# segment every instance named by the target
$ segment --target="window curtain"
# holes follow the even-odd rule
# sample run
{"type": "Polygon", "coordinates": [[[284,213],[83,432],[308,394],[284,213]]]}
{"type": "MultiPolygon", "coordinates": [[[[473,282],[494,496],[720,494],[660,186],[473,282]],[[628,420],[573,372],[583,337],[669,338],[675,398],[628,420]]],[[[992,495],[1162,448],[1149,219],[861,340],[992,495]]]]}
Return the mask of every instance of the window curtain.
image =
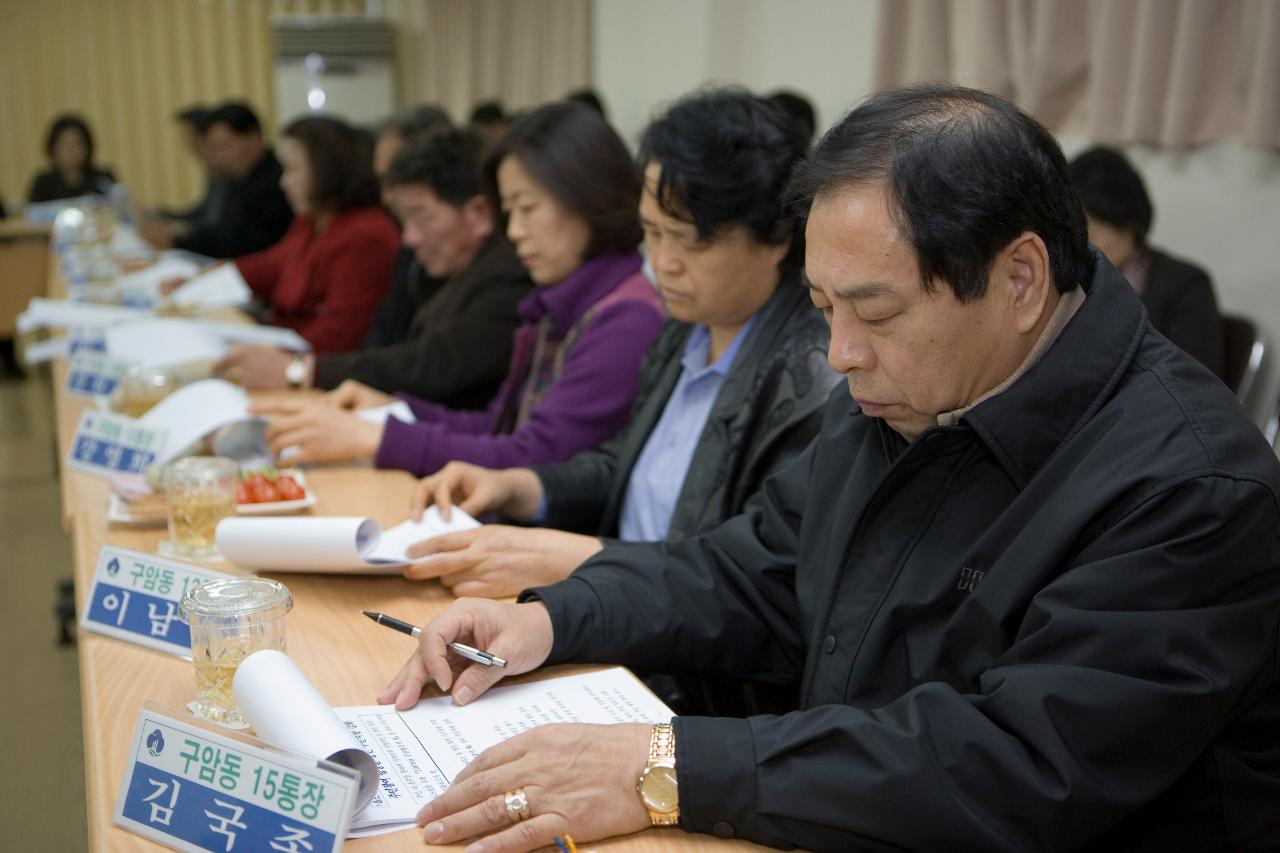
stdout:
{"type": "Polygon", "coordinates": [[[880,88],[920,80],[945,80],[982,88],[1006,97],[1056,131],[1117,144],[1141,143],[1165,146],[1187,146],[1235,137],[1255,146],[1280,147],[1280,0],[894,0],[882,4],[876,80],[880,88]]]}

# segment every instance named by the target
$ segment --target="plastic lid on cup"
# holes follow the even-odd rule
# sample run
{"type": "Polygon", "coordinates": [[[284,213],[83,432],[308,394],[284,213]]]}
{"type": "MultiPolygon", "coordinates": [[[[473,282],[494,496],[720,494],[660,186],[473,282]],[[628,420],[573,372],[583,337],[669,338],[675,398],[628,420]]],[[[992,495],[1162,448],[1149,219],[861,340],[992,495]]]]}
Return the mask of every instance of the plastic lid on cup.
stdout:
{"type": "Polygon", "coordinates": [[[242,618],[264,620],[283,616],[292,609],[293,600],[287,588],[279,582],[260,578],[228,578],[206,582],[190,588],[183,597],[180,607],[183,617],[189,621],[194,617],[236,621],[242,618]]]}

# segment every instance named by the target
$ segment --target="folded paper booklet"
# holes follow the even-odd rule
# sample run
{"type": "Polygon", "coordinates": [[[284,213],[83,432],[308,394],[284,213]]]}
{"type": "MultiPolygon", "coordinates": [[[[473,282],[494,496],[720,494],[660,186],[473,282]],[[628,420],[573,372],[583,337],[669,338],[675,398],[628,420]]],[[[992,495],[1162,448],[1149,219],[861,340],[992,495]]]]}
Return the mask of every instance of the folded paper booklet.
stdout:
{"type": "Polygon", "coordinates": [[[444,522],[435,506],[426,509],[420,522],[406,521],[382,533],[374,519],[358,517],[228,518],[219,522],[216,531],[216,544],[223,557],[231,563],[247,568],[263,570],[331,573],[354,572],[365,574],[399,574],[402,567],[413,562],[406,553],[410,545],[441,534],[478,527],[480,523],[457,507],[453,508],[450,520],[444,522]]]}
{"type": "Polygon", "coordinates": [[[232,690],[238,707],[263,741],[301,754],[331,759],[355,768],[363,775],[357,811],[350,828],[356,834],[378,827],[412,826],[419,807],[440,795],[467,764],[486,749],[524,731],[546,723],[654,723],[670,721],[674,713],[626,669],[615,667],[590,673],[495,687],[466,707],[457,707],[449,696],[422,700],[409,711],[399,712],[390,704],[331,709],[288,657],[277,651],[260,651],[248,657],[238,668],[232,690]],[[357,753],[361,750],[371,761],[366,765],[357,753]]]}

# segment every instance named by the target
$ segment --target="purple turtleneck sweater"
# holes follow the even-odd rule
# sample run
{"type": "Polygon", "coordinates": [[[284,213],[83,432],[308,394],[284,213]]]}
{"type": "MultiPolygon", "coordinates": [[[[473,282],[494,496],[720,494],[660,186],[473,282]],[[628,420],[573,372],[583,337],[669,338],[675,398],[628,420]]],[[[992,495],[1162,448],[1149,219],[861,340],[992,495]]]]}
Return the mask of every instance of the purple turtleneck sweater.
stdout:
{"type": "Polygon", "coordinates": [[[421,477],[435,472],[450,460],[461,460],[496,469],[560,461],[610,439],[629,421],[641,359],[665,321],[658,294],[640,271],[641,259],[637,252],[605,252],[588,261],[559,283],[538,287],[517,306],[523,322],[517,330],[510,371],[497,396],[484,411],[456,411],[403,394],[419,422],[411,424],[389,418],[375,460],[379,467],[404,469],[421,477]]]}

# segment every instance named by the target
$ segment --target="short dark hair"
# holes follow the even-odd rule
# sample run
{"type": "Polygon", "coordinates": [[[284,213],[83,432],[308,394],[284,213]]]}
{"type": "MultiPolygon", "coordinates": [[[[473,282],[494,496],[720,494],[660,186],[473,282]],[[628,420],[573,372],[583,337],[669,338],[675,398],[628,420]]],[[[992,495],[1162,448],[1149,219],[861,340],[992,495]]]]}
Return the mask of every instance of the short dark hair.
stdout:
{"type": "Polygon", "coordinates": [[[913,244],[925,291],[932,291],[934,278],[943,280],[963,303],[984,297],[989,273],[996,255],[1023,232],[1035,232],[1046,244],[1055,288],[1064,293],[1092,278],[1094,262],[1088,247],[1087,230],[1082,206],[1069,181],[1066,161],[1054,137],[1041,125],[1007,101],[986,92],[944,84],[920,84],[884,91],[870,97],[827,132],[793,178],[790,197],[805,215],[816,197],[841,189],[882,183],[896,224],[913,244]]]}
{"type": "Polygon", "coordinates": [[[480,173],[483,142],[477,133],[467,129],[450,129],[407,140],[404,146],[393,159],[383,179],[383,185],[387,188],[410,185],[420,185],[429,189],[443,201],[459,209],[471,199],[484,193],[480,173]]]}
{"type": "Polygon", "coordinates": [[[472,110],[469,119],[469,124],[488,124],[506,121],[508,117],[501,102],[496,100],[488,100],[476,104],[472,110]]]}
{"type": "Polygon", "coordinates": [[[46,135],[45,148],[46,154],[52,157],[54,147],[58,137],[65,131],[72,130],[79,132],[85,141],[87,150],[86,165],[92,165],[94,158],[95,143],[92,133],[86,121],[79,115],[71,113],[57,115],[52,122],[46,135]]]}
{"type": "Polygon", "coordinates": [[[256,114],[248,104],[238,101],[227,101],[215,108],[210,116],[209,125],[211,127],[216,124],[226,124],[232,131],[241,136],[252,133],[261,134],[261,125],[256,114]]]}
{"type": "Polygon", "coordinates": [[[308,116],[293,121],[283,130],[283,135],[300,143],[306,151],[311,173],[310,201],[313,208],[337,211],[374,205],[379,202],[379,186],[372,169],[372,153],[369,135],[334,117],[308,116]]]}
{"type": "Polygon", "coordinates": [[[787,119],[764,100],[737,87],[705,90],[682,98],[647,126],[641,137],[637,161],[642,170],[654,161],[661,167],[655,193],[659,206],[669,215],[693,223],[701,240],[710,241],[731,227],[743,225],[758,243],[776,245],[790,240],[790,249],[780,266],[786,271],[802,264],[804,250],[803,229],[785,211],[784,192],[796,162],[803,152],[798,139],[787,119]]]}
{"type": "Polygon", "coordinates": [[[580,103],[594,110],[603,118],[607,120],[607,113],[602,100],[598,93],[594,89],[588,88],[581,88],[572,91],[566,95],[565,100],[580,103]]]}
{"type": "Polygon", "coordinates": [[[778,90],[767,96],[766,100],[789,118],[800,137],[804,150],[809,150],[816,128],[816,112],[810,100],[799,93],[791,90],[778,90]]]}
{"type": "Polygon", "coordinates": [[[437,104],[425,103],[402,108],[381,123],[378,128],[378,134],[395,133],[406,141],[426,133],[451,128],[453,124],[447,112],[437,104]]]}
{"type": "Polygon", "coordinates": [[[500,162],[511,155],[537,184],[566,208],[587,221],[591,235],[585,257],[591,258],[605,250],[635,250],[641,239],[638,211],[641,187],[640,177],[622,139],[596,112],[577,102],[560,101],[543,105],[517,118],[488,154],[483,173],[487,190],[496,203],[499,199],[497,173],[500,162]]]}
{"type": "Polygon", "coordinates": [[[1069,165],[1070,179],[1088,215],[1114,227],[1131,231],[1139,245],[1144,245],[1154,219],[1154,209],[1141,175],[1121,152],[1113,148],[1098,146],[1079,154],[1069,165]]]}
{"type": "Polygon", "coordinates": [[[192,105],[175,112],[174,119],[178,122],[188,124],[199,134],[204,135],[211,123],[214,111],[202,105],[192,105]]]}

